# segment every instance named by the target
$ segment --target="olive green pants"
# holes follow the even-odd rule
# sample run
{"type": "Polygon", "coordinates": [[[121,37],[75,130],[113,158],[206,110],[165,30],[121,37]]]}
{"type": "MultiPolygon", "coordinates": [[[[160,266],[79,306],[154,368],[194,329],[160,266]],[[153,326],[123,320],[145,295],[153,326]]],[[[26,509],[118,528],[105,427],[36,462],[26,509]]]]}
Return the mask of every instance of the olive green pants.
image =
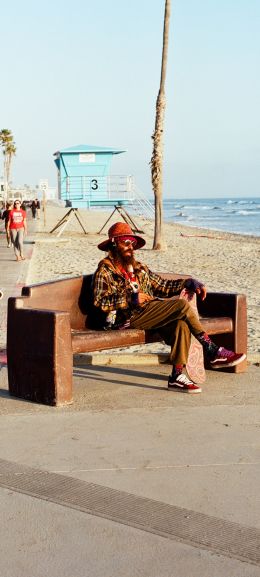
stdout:
{"type": "Polygon", "coordinates": [[[149,302],[142,308],[134,312],[130,320],[130,328],[138,328],[146,330],[153,330],[160,334],[165,343],[171,346],[170,360],[174,364],[181,364],[186,365],[187,361],[191,338],[191,333],[195,336],[204,332],[198,318],[186,300],[173,297],[163,300],[159,300],[155,299],[149,302]]]}

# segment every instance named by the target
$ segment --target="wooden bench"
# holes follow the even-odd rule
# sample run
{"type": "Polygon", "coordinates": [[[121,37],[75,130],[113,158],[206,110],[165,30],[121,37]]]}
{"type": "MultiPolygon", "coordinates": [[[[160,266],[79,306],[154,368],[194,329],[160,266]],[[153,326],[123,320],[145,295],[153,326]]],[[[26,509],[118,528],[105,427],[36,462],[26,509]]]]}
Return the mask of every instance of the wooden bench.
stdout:
{"type": "MultiPolygon", "coordinates": [[[[52,405],[60,405],[72,402],[72,388],[73,354],[84,353],[160,341],[160,336],[153,331],[134,329],[115,331],[101,331],[88,328],[89,306],[91,299],[91,284],[92,274],[23,287],[21,297],[9,297],[8,308],[7,347],[9,390],[11,395],[32,401],[52,405]]],[[[214,342],[221,344],[237,352],[247,352],[247,311],[245,295],[232,293],[209,293],[205,301],[197,301],[202,324],[207,333],[214,336],[214,342]]],[[[241,372],[246,371],[246,360],[239,365],[226,371],[241,372]]],[[[161,274],[165,278],[185,278],[185,275],[161,274]]]]}

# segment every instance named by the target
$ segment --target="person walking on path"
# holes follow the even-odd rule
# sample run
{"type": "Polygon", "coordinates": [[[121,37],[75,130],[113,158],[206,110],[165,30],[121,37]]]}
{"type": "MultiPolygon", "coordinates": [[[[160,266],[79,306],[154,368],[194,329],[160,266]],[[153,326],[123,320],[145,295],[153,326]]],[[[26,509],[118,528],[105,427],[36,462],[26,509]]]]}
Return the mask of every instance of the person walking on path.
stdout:
{"type": "Polygon", "coordinates": [[[32,218],[35,219],[36,219],[37,207],[37,200],[33,200],[31,204],[32,218]]]}
{"type": "Polygon", "coordinates": [[[25,260],[23,252],[23,243],[24,237],[27,233],[27,224],[26,213],[21,207],[21,202],[18,200],[14,200],[14,208],[10,211],[9,216],[7,227],[8,231],[10,231],[11,238],[14,248],[15,255],[17,261],[25,260]]]}
{"type": "Polygon", "coordinates": [[[40,202],[38,198],[35,199],[35,200],[37,212],[37,219],[40,219],[40,210],[41,206],[40,202]]]}
{"type": "Polygon", "coordinates": [[[200,393],[201,389],[183,373],[187,361],[191,338],[191,334],[202,344],[204,352],[210,361],[211,367],[216,369],[234,366],[243,361],[247,356],[243,353],[235,353],[215,344],[205,332],[198,318],[188,302],[179,296],[184,287],[192,293],[196,293],[203,301],[208,293],[203,283],[193,278],[172,280],[165,280],[159,275],[149,270],[147,266],[135,260],[134,251],[145,245],[145,240],[134,234],[128,224],[118,222],[111,227],[108,232],[109,238],[98,245],[99,250],[108,252],[108,256],[101,260],[94,275],[93,282],[94,328],[107,330],[127,328],[135,328],[147,330],[157,330],[167,345],[171,346],[170,360],[173,366],[168,381],[168,388],[189,393],[200,393]]]}
{"type": "Polygon", "coordinates": [[[11,246],[11,240],[10,231],[8,227],[9,216],[11,209],[12,211],[13,206],[12,202],[7,202],[6,205],[6,207],[2,214],[2,220],[6,221],[5,222],[5,227],[7,243],[7,247],[10,248],[11,246]]]}

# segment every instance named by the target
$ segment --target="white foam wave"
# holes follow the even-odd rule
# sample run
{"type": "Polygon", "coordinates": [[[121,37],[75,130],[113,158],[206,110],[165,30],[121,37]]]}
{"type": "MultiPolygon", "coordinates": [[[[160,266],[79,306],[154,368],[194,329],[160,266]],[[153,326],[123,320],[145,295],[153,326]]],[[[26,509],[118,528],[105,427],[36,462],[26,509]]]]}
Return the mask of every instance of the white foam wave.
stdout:
{"type": "Polygon", "coordinates": [[[241,210],[236,212],[238,213],[236,214],[243,215],[247,216],[248,215],[253,216],[257,214],[260,214],[260,212],[259,211],[251,210],[241,210]]]}

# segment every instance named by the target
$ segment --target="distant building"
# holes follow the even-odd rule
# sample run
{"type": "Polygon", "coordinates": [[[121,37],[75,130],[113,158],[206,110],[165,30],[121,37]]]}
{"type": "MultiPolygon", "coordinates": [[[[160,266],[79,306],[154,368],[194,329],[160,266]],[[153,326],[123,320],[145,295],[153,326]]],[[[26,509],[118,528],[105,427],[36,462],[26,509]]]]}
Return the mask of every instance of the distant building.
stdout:
{"type": "Polygon", "coordinates": [[[45,196],[46,200],[54,200],[58,198],[57,193],[57,189],[54,187],[49,187],[48,180],[42,178],[37,186],[31,186],[26,184],[19,186],[11,186],[8,192],[8,196],[6,200],[4,191],[4,183],[0,180],[0,201],[4,202],[5,200],[13,201],[16,198],[27,201],[30,201],[36,198],[43,199],[43,192],[45,189],[45,196]]]}

